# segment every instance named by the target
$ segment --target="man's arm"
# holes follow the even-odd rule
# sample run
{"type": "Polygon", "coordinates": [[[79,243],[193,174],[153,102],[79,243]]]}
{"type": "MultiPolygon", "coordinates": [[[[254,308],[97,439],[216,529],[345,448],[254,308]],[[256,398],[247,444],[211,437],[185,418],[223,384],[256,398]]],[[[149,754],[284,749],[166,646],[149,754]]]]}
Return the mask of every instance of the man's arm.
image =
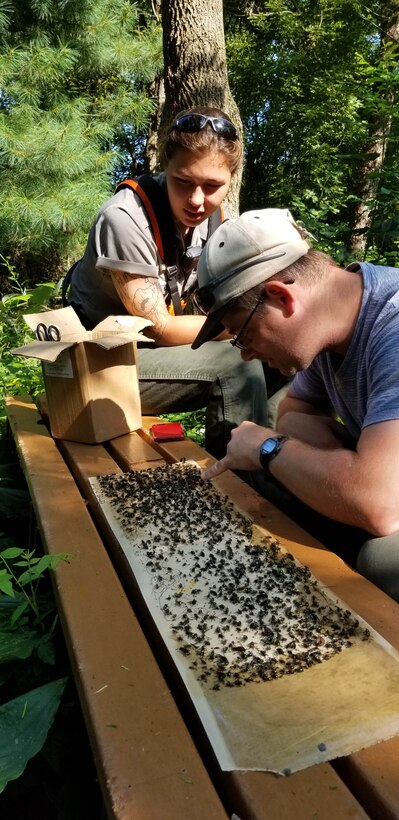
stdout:
{"type": "Polygon", "coordinates": [[[299,498],[319,512],[338,521],[362,528],[378,536],[387,535],[399,530],[399,421],[395,420],[372,425],[362,430],[355,452],[340,446],[326,450],[312,446],[294,439],[288,440],[275,460],[270,463],[270,473],[299,498]]]}
{"type": "MultiPolygon", "coordinates": [[[[270,471],[274,478],[305,503],[326,516],[350,525],[359,527],[378,536],[387,535],[399,530],[399,420],[371,425],[363,430],[357,444],[356,451],[347,449],[336,439],[330,447],[315,446],[295,438],[287,440],[276,458],[270,462],[270,471]]],[[[225,458],[202,473],[204,478],[212,478],[227,469],[260,469],[259,448],[264,439],[275,434],[272,430],[263,428],[246,421],[232,433],[225,458]]]]}
{"type": "Polygon", "coordinates": [[[355,442],[348,434],[345,427],[334,418],[332,414],[322,412],[313,405],[297,398],[289,391],[279,405],[276,428],[278,433],[290,436],[317,447],[326,448],[333,448],[337,446],[337,440],[350,449],[355,449],[355,442]]]}
{"type": "Polygon", "coordinates": [[[206,317],[193,315],[172,316],[168,313],[161,288],[157,280],[153,278],[139,277],[114,270],[111,275],[114,286],[124,306],[129,314],[139,316],[150,319],[153,323],[153,327],[146,329],[146,335],[150,336],[158,344],[162,346],[191,344],[204,323],[206,317]]]}
{"type": "Polygon", "coordinates": [[[277,422],[279,422],[286,413],[299,413],[309,415],[314,415],[320,412],[315,406],[298,398],[292,393],[290,388],[279,404],[277,422]]]}

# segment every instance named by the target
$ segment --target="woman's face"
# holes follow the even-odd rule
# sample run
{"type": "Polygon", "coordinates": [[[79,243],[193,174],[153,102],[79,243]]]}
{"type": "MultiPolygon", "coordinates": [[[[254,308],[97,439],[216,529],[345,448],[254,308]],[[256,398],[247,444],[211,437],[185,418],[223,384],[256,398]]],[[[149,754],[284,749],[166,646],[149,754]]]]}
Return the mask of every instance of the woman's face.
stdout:
{"type": "Polygon", "coordinates": [[[214,151],[198,155],[194,155],[185,149],[179,149],[175,156],[170,160],[166,170],[166,180],[169,199],[172,211],[184,233],[197,226],[211,215],[221,203],[229,188],[231,179],[231,173],[227,164],[225,156],[222,152],[214,151]]]}

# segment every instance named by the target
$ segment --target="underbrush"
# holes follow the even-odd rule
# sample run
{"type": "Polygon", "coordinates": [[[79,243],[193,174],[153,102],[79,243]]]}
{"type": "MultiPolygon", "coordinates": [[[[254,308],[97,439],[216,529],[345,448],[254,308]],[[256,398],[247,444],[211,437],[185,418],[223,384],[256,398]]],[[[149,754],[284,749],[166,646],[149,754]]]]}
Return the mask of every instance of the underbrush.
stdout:
{"type": "Polygon", "coordinates": [[[0,256],[3,266],[8,268],[8,291],[2,296],[0,303],[0,429],[4,429],[5,414],[4,407],[4,396],[9,395],[20,395],[26,393],[33,397],[43,390],[42,370],[40,361],[35,359],[26,359],[11,354],[12,350],[32,341],[32,332],[24,322],[23,314],[39,312],[49,307],[61,306],[58,284],[53,282],[38,284],[30,288],[21,283],[14,267],[7,262],[4,258],[0,256]]]}
{"type": "Polygon", "coordinates": [[[181,423],[188,437],[199,445],[204,446],[205,440],[205,409],[195,410],[197,411],[165,414],[161,417],[168,421],[181,423]]]}
{"type": "MultiPolygon", "coordinates": [[[[63,639],[51,586],[51,574],[59,562],[69,560],[67,542],[63,554],[52,556],[44,555],[31,511],[30,498],[17,458],[6,436],[4,396],[28,394],[34,398],[44,389],[40,361],[14,356],[10,351],[32,341],[32,333],[23,320],[23,315],[61,306],[58,286],[53,282],[27,287],[20,282],[14,268],[2,259],[9,271],[8,291],[0,300],[0,511],[2,523],[0,534],[0,816],[20,820],[76,820],[83,817],[87,820],[97,820],[101,815],[101,798],[94,765],[63,639]]],[[[202,445],[204,441],[204,410],[190,413],[170,414],[167,419],[181,421],[188,436],[202,445]]]]}
{"type": "Polygon", "coordinates": [[[59,555],[44,555],[31,511],[30,497],[16,457],[3,435],[0,440],[0,509],[1,517],[0,546],[0,817],[18,820],[74,820],[81,816],[88,820],[98,820],[101,814],[101,799],[94,765],[62,635],[51,585],[51,574],[60,562],[70,560],[67,550],[59,555]],[[85,805],[84,815],[79,813],[85,805]]]}

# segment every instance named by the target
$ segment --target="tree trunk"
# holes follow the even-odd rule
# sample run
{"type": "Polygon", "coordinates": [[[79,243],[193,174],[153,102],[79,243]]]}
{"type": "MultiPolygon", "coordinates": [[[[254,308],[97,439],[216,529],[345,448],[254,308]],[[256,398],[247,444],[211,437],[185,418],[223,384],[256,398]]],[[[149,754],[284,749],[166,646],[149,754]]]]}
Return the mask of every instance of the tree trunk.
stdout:
{"type": "Polygon", "coordinates": [[[158,100],[158,104],[151,118],[146,146],[146,158],[149,173],[154,173],[159,170],[158,151],[158,134],[161,124],[161,116],[162,110],[165,100],[164,82],[162,77],[158,77],[151,85],[149,91],[150,95],[158,100]]]}
{"type": "MultiPolygon", "coordinates": [[[[238,109],[232,97],[228,83],[223,18],[223,0],[162,0],[161,6],[163,30],[164,72],[165,101],[161,115],[161,126],[167,126],[180,110],[197,105],[206,105],[220,108],[228,114],[242,136],[242,125],[238,109]]],[[[234,178],[228,199],[228,205],[234,216],[238,213],[238,203],[241,173],[234,178]]]]}
{"type": "MultiPolygon", "coordinates": [[[[378,191],[380,174],[383,167],[392,120],[392,116],[389,112],[395,103],[395,94],[392,88],[385,91],[383,112],[369,119],[369,137],[358,172],[358,181],[355,192],[360,201],[354,206],[351,236],[349,242],[349,250],[359,259],[364,258],[367,247],[367,231],[371,224],[371,209],[370,204],[376,196],[378,191]]],[[[399,43],[399,17],[397,0],[393,0],[391,4],[384,3],[382,22],[381,27],[384,33],[381,39],[381,55],[384,60],[384,49],[387,43],[393,40],[399,43]]]]}

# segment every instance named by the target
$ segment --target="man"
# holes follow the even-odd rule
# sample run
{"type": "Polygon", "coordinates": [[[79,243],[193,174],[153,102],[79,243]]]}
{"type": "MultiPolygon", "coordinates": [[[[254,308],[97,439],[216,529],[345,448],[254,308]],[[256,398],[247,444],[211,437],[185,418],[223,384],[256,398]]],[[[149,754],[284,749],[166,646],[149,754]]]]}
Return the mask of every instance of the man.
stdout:
{"type": "Polygon", "coordinates": [[[243,360],[261,359],[293,379],[286,397],[280,402],[277,431],[244,421],[233,433],[224,458],[203,472],[204,479],[211,479],[227,469],[258,470],[262,467],[266,478],[264,493],[276,503],[281,487],[283,509],[292,497],[298,509],[307,511],[307,528],[314,517],[322,525],[322,541],[333,547],[345,546],[342,555],[395,599],[399,598],[399,269],[355,263],[343,270],[328,256],[310,247],[303,232],[287,210],[269,209],[246,213],[220,226],[208,242],[198,269],[199,290],[196,296],[209,316],[192,345],[195,349],[225,328],[233,336],[232,344],[240,348],[243,360]],[[274,481],[274,496],[267,493],[274,481]]]}

